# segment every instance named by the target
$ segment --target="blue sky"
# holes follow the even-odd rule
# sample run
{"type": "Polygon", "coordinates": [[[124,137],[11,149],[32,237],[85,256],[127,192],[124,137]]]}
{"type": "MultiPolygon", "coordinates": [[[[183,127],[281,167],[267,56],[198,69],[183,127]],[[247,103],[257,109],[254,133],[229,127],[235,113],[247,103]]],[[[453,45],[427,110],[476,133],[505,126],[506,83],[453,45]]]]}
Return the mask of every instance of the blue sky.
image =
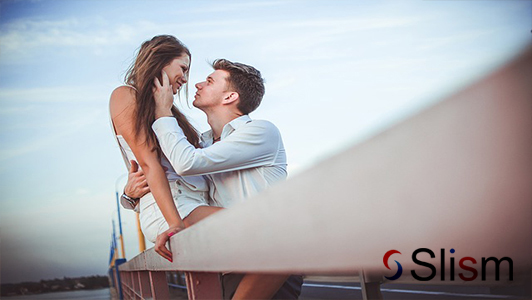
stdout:
{"type": "MultiPolygon", "coordinates": [[[[0,187],[3,192],[0,214],[0,243],[2,283],[58,277],[102,274],[106,272],[112,218],[116,218],[115,182],[126,171],[108,122],[108,99],[112,90],[122,83],[123,74],[141,43],[157,34],[172,34],[182,40],[192,51],[191,83],[198,82],[211,72],[207,62],[221,57],[250,64],[261,70],[266,80],[266,95],[262,105],[251,117],[272,120],[281,130],[288,155],[290,176],[296,176],[310,166],[366,138],[482,77],[530,45],[532,24],[532,1],[183,1],[21,1],[3,0],[0,5],[0,187]]],[[[133,215],[123,211],[127,258],[138,253],[133,215]]],[[[181,102],[183,110],[200,130],[208,130],[204,115],[181,102]]],[[[119,190],[125,182],[118,180],[119,190]]]]}

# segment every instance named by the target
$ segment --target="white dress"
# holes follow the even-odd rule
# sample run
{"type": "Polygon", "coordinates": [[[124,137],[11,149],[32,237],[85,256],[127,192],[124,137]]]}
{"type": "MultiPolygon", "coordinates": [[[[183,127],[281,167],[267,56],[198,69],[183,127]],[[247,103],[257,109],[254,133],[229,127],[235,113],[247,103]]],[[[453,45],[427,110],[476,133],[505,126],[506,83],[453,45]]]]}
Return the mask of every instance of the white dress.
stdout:
{"type": "MultiPolygon", "coordinates": [[[[180,216],[182,219],[186,217],[195,209],[200,206],[209,206],[209,186],[204,176],[179,176],[165,156],[161,153],[161,164],[165,170],[165,174],[169,182],[173,198],[180,216]]],[[[154,243],[157,235],[168,229],[168,225],[151,192],[140,198],[140,202],[135,209],[139,212],[140,223],[142,232],[148,240],[154,243]]],[[[117,135],[114,125],[111,118],[111,123],[112,129],[115,135],[127,168],[129,169],[130,165],[129,161],[133,160],[137,161],[131,149],[125,140],[121,135],[117,135]]]]}

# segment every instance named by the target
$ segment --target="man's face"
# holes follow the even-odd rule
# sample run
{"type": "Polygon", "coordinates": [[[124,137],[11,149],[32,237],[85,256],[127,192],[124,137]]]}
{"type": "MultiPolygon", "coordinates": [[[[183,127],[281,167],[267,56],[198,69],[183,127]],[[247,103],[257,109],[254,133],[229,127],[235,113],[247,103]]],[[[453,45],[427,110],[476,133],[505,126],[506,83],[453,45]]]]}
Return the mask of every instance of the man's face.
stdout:
{"type": "Polygon", "coordinates": [[[207,109],[217,107],[215,106],[220,106],[224,98],[230,93],[228,90],[228,84],[226,79],[229,75],[228,71],[220,70],[216,70],[209,75],[205,81],[197,83],[195,86],[197,89],[194,99],[193,105],[198,108],[204,111],[207,109]]]}

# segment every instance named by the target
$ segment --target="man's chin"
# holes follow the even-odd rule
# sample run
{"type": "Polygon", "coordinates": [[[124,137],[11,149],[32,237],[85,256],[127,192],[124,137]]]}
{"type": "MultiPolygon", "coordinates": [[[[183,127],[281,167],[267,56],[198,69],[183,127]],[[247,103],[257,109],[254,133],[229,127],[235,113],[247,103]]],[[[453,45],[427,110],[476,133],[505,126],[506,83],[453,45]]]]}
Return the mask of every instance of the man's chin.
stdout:
{"type": "Polygon", "coordinates": [[[197,100],[196,100],[192,102],[192,105],[196,108],[204,112],[205,114],[205,110],[204,110],[202,105],[201,107],[201,103],[200,105],[197,100]]]}

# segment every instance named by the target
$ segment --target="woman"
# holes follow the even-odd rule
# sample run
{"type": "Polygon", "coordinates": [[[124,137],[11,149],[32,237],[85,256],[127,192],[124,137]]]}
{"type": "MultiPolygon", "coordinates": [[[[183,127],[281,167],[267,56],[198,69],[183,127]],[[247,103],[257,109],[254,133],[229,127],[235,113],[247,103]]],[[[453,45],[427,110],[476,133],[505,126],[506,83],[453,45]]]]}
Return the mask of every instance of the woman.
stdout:
{"type": "MultiPolygon", "coordinates": [[[[174,37],[167,35],[159,35],[143,43],[134,62],[129,68],[125,77],[126,84],[115,89],[110,97],[110,110],[113,127],[126,164],[132,160],[137,161],[144,173],[151,192],[141,198],[139,204],[141,228],[147,239],[155,243],[156,251],[171,262],[171,254],[158,236],[162,234],[173,234],[185,228],[183,220],[190,212],[199,206],[208,206],[208,185],[202,176],[187,176],[186,180],[177,174],[160,149],[155,135],[150,127],[155,119],[155,104],[153,96],[154,78],[161,78],[161,74],[166,73],[170,79],[174,95],[184,88],[186,94],[191,55],[187,47],[174,37]]],[[[197,132],[175,105],[171,111],[188,138],[188,142],[199,148],[199,140],[197,132]]]]}

